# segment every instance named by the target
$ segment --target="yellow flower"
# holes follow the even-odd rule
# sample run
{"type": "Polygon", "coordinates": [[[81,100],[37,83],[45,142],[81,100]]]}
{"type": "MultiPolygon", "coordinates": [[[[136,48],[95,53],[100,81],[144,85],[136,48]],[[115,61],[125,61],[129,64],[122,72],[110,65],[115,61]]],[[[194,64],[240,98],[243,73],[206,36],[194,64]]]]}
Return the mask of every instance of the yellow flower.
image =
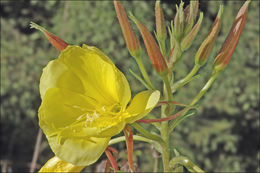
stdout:
{"type": "Polygon", "coordinates": [[[60,159],[56,156],[54,156],[54,157],[47,161],[45,165],[38,171],[41,172],[79,172],[85,167],[83,166],[76,166],[70,163],[64,161],[60,159]]]}
{"type": "Polygon", "coordinates": [[[106,148],[111,137],[121,132],[125,125],[140,119],[153,109],[160,97],[160,92],[147,90],[136,95],[128,106],[131,97],[131,93],[129,85],[123,73],[119,71],[110,59],[98,49],[94,47],[83,45],[82,47],[76,46],[67,46],[61,53],[57,59],[50,62],[44,69],[40,81],[40,91],[42,103],[39,109],[39,123],[45,134],[52,150],[60,159],[78,166],[84,166],[92,164],[99,158],[106,148]]]}

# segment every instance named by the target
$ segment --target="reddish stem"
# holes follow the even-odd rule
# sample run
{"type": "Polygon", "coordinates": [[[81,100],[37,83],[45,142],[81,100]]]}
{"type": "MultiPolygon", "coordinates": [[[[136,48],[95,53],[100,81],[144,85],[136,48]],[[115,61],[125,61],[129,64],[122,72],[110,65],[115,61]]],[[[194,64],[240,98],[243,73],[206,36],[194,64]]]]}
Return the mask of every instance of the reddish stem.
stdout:
{"type": "Polygon", "coordinates": [[[113,152],[115,154],[119,153],[118,152],[115,148],[111,147],[107,147],[107,150],[109,150],[113,152]]]}
{"type": "Polygon", "coordinates": [[[108,158],[108,159],[110,162],[114,170],[119,170],[118,167],[117,162],[116,164],[116,160],[108,149],[105,150],[106,155],[108,158]]]}
{"type": "Polygon", "coordinates": [[[137,122],[144,123],[152,123],[157,122],[168,121],[176,118],[182,114],[182,113],[186,111],[184,108],[183,110],[178,112],[178,113],[175,114],[164,118],[154,119],[142,119],[137,121],[137,122]]]}
{"type": "Polygon", "coordinates": [[[130,126],[126,125],[125,130],[124,128],[124,132],[126,139],[126,143],[128,154],[128,161],[129,167],[132,173],[133,171],[134,173],[133,158],[133,134],[130,126]]]}
{"type": "Polygon", "coordinates": [[[109,161],[110,160],[106,160],[105,169],[105,173],[108,173],[109,171],[109,169],[111,165],[109,161]]]}

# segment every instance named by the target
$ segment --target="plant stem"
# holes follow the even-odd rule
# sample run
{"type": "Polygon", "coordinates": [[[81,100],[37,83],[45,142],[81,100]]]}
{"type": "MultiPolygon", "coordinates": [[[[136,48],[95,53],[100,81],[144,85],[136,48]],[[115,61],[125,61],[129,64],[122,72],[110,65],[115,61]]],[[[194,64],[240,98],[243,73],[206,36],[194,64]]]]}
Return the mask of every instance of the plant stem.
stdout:
{"type": "Polygon", "coordinates": [[[40,146],[42,139],[42,132],[40,128],[37,135],[37,137],[36,142],[33,155],[32,161],[30,167],[30,172],[34,172],[35,168],[36,168],[37,162],[39,156],[40,150],[40,146]]]}
{"type": "Polygon", "coordinates": [[[208,81],[197,95],[192,101],[190,104],[190,106],[192,106],[196,104],[201,98],[205,93],[211,86],[215,80],[219,73],[214,71],[212,75],[208,81]]]}
{"type": "MultiPolygon", "coordinates": [[[[109,141],[109,145],[112,145],[117,143],[122,142],[126,140],[125,137],[126,136],[122,136],[120,137],[119,137],[112,139],[109,141]]],[[[140,136],[137,135],[133,135],[133,139],[139,141],[141,141],[149,143],[153,143],[153,141],[147,138],[140,136]]]]}
{"type": "Polygon", "coordinates": [[[114,170],[119,170],[118,167],[116,160],[109,150],[105,150],[105,153],[112,166],[114,170]]]}
{"type": "Polygon", "coordinates": [[[166,89],[167,93],[168,101],[172,101],[173,99],[172,92],[171,91],[171,87],[169,82],[168,75],[164,75],[163,77],[162,75],[162,78],[164,82],[166,89]]]}
{"type": "Polygon", "coordinates": [[[201,169],[191,161],[187,158],[183,156],[176,156],[178,157],[174,157],[170,162],[170,166],[172,167],[177,164],[180,164],[184,166],[191,172],[200,172],[204,173],[205,172],[201,169]]]}
{"type": "Polygon", "coordinates": [[[196,64],[187,76],[179,81],[173,86],[171,90],[173,91],[171,92],[174,92],[178,90],[178,89],[182,87],[188,82],[189,82],[190,79],[196,74],[200,67],[201,66],[196,64]]]}
{"type": "Polygon", "coordinates": [[[147,73],[145,68],[143,64],[143,62],[141,58],[142,57],[135,57],[135,59],[143,76],[144,78],[144,79],[151,89],[152,87],[153,91],[155,88],[152,84],[147,73]]]}
{"type": "MultiPolygon", "coordinates": [[[[170,153],[169,152],[169,140],[168,125],[168,121],[165,121],[161,123],[161,135],[163,140],[165,144],[165,147],[162,148],[162,152],[163,166],[164,172],[168,172],[170,171],[169,162],[170,153]]],[[[162,109],[161,117],[166,117],[165,112],[166,107],[164,104],[161,109],[162,109]]]]}
{"type": "MultiPolygon", "coordinates": [[[[190,107],[195,105],[207,91],[212,85],[214,82],[219,73],[219,72],[214,71],[212,74],[212,75],[208,81],[197,95],[191,102],[189,105],[190,107]]],[[[186,119],[183,116],[185,115],[189,109],[187,109],[187,111],[185,111],[176,119],[171,122],[170,125],[169,131],[171,132],[179,123],[182,119],[186,119]]]]}
{"type": "Polygon", "coordinates": [[[160,136],[152,134],[137,123],[134,123],[130,125],[132,126],[138,131],[146,137],[152,140],[158,142],[163,148],[165,145],[165,144],[163,140],[162,140],[160,136]]]}
{"type": "Polygon", "coordinates": [[[131,173],[135,172],[134,171],[133,160],[133,134],[130,126],[128,125],[126,125],[123,131],[125,135],[126,141],[127,150],[128,154],[128,163],[130,170],[131,173]]]}
{"type": "Polygon", "coordinates": [[[156,173],[158,172],[158,158],[154,158],[154,167],[153,172],[156,173]]]}
{"type": "MultiPolygon", "coordinates": [[[[170,156],[169,143],[169,134],[168,125],[168,121],[166,121],[161,123],[161,134],[162,138],[165,143],[165,147],[162,148],[162,154],[163,164],[164,172],[170,172],[169,161],[170,156]]],[[[164,76],[161,77],[163,77],[164,85],[164,97],[167,96],[167,100],[172,102],[173,98],[171,91],[169,80],[167,75],[164,76]],[[166,88],[166,92],[165,90],[166,88]]],[[[167,116],[165,112],[165,111],[167,107],[166,105],[162,105],[161,108],[161,116],[162,118],[166,118],[167,116]]]]}

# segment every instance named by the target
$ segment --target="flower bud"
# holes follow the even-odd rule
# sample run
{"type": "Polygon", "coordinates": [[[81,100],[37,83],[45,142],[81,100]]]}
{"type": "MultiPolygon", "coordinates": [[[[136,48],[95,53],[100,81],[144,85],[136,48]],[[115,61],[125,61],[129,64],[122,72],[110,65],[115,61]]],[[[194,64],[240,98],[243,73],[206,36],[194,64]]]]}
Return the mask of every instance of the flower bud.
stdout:
{"type": "Polygon", "coordinates": [[[133,14],[130,14],[130,18],[135,22],[138,28],[141,33],[147,51],[151,62],[158,74],[162,75],[166,73],[168,71],[166,62],[155,40],[152,35],[147,28],[134,17],[133,14]]]}
{"type": "Polygon", "coordinates": [[[31,28],[34,28],[39,30],[44,33],[45,36],[54,47],[60,51],[61,51],[67,47],[68,45],[67,43],[54,34],[49,32],[44,28],[40,26],[33,22],[31,22],[30,25],[31,28]]]}
{"type": "Polygon", "coordinates": [[[191,1],[191,10],[192,8],[191,13],[193,20],[195,20],[197,16],[199,4],[199,1],[198,0],[195,0],[191,1]]]}
{"type": "Polygon", "coordinates": [[[190,31],[192,28],[197,15],[198,9],[198,0],[194,0],[189,3],[191,4],[187,6],[184,11],[185,17],[185,28],[184,35],[187,35],[190,31]]]}
{"type": "Polygon", "coordinates": [[[198,32],[200,28],[203,18],[203,14],[201,11],[200,16],[200,17],[197,23],[196,24],[183,40],[181,43],[181,47],[182,51],[186,50],[190,47],[198,32]]]}
{"type": "Polygon", "coordinates": [[[220,51],[215,60],[214,65],[214,70],[219,71],[224,70],[225,66],[226,67],[230,60],[233,54],[240,37],[241,34],[245,23],[248,10],[249,2],[251,1],[246,1],[242,7],[240,9],[237,15],[230,31],[220,51]]]}
{"type": "Polygon", "coordinates": [[[223,5],[221,5],[219,9],[218,14],[213,24],[212,25],[210,30],[205,40],[204,40],[196,54],[195,59],[195,63],[199,65],[203,65],[206,62],[209,55],[216,39],[218,34],[220,30],[221,24],[221,18],[223,11],[223,5]]]}
{"type": "Polygon", "coordinates": [[[126,13],[122,4],[118,0],[114,0],[114,5],[117,16],[118,19],[123,33],[124,38],[126,42],[128,49],[130,53],[133,57],[139,57],[141,53],[141,48],[138,40],[135,33],[134,33],[133,29],[132,29],[127,17],[126,13]]]}
{"type": "Polygon", "coordinates": [[[174,34],[177,41],[180,41],[181,40],[183,36],[184,26],[185,21],[184,19],[184,15],[183,6],[184,4],[181,0],[180,6],[179,4],[179,8],[176,4],[177,13],[174,19],[174,34]]]}
{"type": "Polygon", "coordinates": [[[156,25],[156,29],[158,40],[165,40],[167,36],[166,28],[165,23],[163,11],[160,5],[160,1],[156,1],[155,8],[156,25]]]}

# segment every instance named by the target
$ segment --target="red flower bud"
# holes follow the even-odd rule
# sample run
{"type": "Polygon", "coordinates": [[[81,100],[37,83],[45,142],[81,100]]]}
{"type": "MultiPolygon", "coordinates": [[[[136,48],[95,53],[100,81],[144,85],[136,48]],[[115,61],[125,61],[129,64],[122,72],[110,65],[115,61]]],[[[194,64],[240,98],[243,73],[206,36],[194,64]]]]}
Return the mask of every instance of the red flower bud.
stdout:
{"type": "Polygon", "coordinates": [[[226,67],[230,60],[233,54],[240,37],[241,34],[245,23],[248,10],[249,2],[251,1],[246,1],[242,7],[240,9],[237,15],[230,31],[220,51],[215,60],[214,65],[214,69],[218,71],[222,70],[226,67]]]}
{"type": "Polygon", "coordinates": [[[32,21],[30,25],[32,29],[33,28],[34,28],[39,30],[44,33],[44,34],[49,41],[54,47],[60,51],[64,50],[68,45],[68,43],[67,43],[54,34],[49,32],[44,28],[40,26],[33,22],[32,21]]]}
{"type": "Polygon", "coordinates": [[[146,27],[141,23],[131,14],[130,13],[130,18],[135,22],[138,28],[141,33],[147,51],[151,62],[156,71],[161,75],[168,71],[166,62],[155,40],[152,35],[146,27]]]}
{"type": "Polygon", "coordinates": [[[134,57],[140,56],[141,50],[141,48],[138,40],[134,32],[131,27],[124,9],[123,5],[118,0],[114,0],[114,6],[116,11],[117,17],[119,21],[123,34],[124,37],[128,48],[130,53],[134,57]]]}

